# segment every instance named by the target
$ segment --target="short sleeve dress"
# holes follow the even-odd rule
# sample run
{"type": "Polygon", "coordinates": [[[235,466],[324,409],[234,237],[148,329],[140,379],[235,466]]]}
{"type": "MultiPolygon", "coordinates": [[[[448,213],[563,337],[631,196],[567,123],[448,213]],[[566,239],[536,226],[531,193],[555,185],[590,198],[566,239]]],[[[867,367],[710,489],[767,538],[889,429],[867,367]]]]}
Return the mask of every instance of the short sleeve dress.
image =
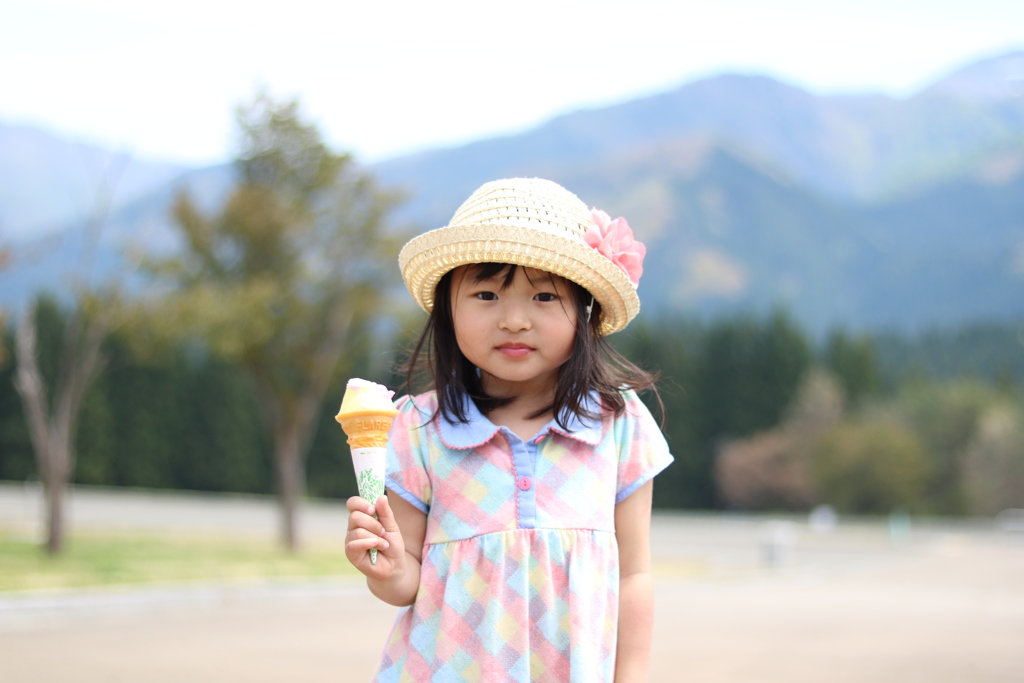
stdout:
{"type": "Polygon", "coordinates": [[[413,604],[400,610],[385,648],[376,682],[384,683],[412,681],[565,682],[593,683],[613,680],[617,639],[619,564],[615,527],[615,506],[672,462],[667,443],[649,411],[632,391],[623,391],[627,410],[619,419],[604,411],[600,421],[572,419],[564,430],[553,421],[526,442],[506,428],[495,426],[467,400],[468,425],[428,419],[438,409],[435,393],[400,398],[388,448],[388,489],[427,514],[419,591],[413,604]]]}

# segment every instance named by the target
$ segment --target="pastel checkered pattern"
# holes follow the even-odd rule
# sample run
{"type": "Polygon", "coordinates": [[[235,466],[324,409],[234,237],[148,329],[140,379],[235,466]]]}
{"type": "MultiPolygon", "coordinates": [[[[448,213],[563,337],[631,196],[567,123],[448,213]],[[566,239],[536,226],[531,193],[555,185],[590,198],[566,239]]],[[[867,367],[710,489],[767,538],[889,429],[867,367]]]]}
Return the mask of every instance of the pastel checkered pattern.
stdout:
{"type": "Polygon", "coordinates": [[[428,515],[419,591],[413,605],[400,610],[383,655],[377,682],[450,681],[593,683],[613,680],[618,620],[618,550],[614,523],[615,505],[672,462],[667,445],[652,416],[633,391],[626,391],[627,412],[618,418],[606,412],[598,422],[572,418],[566,431],[552,421],[526,443],[506,428],[495,426],[467,400],[468,425],[428,419],[438,408],[434,392],[400,399],[388,449],[388,488],[428,515]]]}

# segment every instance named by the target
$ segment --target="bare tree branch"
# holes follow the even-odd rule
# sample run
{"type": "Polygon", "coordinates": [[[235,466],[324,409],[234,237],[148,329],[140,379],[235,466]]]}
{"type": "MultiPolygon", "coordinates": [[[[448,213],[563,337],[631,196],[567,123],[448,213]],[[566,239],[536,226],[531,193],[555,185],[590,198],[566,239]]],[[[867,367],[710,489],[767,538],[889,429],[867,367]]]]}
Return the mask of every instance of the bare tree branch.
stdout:
{"type": "Polygon", "coordinates": [[[46,416],[48,403],[47,392],[38,367],[36,348],[36,310],[33,305],[26,313],[16,331],[16,350],[18,361],[15,373],[15,386],[21,397],[29,430],[29,434],[40,465],[45,466],[47,458],[49,439],[48,421],[46,416]]]}

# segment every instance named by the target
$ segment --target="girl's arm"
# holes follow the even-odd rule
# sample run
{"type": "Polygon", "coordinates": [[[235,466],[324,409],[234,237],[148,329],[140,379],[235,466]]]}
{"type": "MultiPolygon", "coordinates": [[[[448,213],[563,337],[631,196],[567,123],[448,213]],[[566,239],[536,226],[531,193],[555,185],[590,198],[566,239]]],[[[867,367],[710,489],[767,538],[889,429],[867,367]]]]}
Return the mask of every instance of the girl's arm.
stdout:
{"type": "Polygon", "coordinates": [[[347,505],[350,515],[345,549],[347,558],[367,579],[367,584],[371,592],[383,601],[396,606],[405,606],[413,603],[419,588],[421,560],[426,526],[426,515],[399,496],[395,495],[390,497],[380,496],[373,506],[360,497],[349,498],[347,505]],[[377,549],[377,563],[371,564],[368,550],[377,549]],[[375,512],[379,519],[372,518],[375,512]]]}
{"type": "Polygon", "coordinates": [[[615,683],[647,682],[653,629],[654,598],[650,554],[650,528],[653,481],[648,481],[616,506],[615,524],[619,550],[620,570],[618,634],[615,675],[615,683]]]}

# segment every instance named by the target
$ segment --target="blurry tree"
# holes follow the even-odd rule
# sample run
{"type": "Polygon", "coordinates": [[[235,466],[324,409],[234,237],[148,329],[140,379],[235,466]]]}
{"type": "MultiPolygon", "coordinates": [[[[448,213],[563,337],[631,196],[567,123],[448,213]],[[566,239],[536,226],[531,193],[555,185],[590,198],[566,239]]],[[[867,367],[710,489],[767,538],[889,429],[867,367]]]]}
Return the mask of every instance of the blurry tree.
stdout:
{"type": "Polygon", "coordinates": [[[640,365],[660,372],[659,390],[664,404],[664,432],[677,459],[673,466],[660,476],[654,490],[654,502],[657,507],[690,508],[713,508],[719,506],[714,479],[714,458],[719,444],[777,426],[794,397],[810,361],[810,350],[804,335],[784,312],[778,311],[763,321],[749,316],[719,320],[709,325],[683,320],[641,318],[633,327],[611,338],[617,348],[640,365]]]}
{"type": "Polygon", "coordinates": [[[839,424],[844,416],[843,393],[835,377],[825,370],[814,367],[807,372],[793,401],[787,408],[784,421],[778,426],[745,439],[723,442],[717,449],[715,464],[715,480],[721,501],[728,506],[752,510],[803,510],[816,500],[816,490],[809,471],[811,447],[820,435],[839,424]]]}
{"type": "Polygon", "coordinates": [[[934,380],[949,381],[970,377],[985,381],[995,380],[1010,387],[1024,385],[1024,355],[1021,351],[1024,329],[1019,322],[991,322],[967,324],[963,326],[928,330],[917,334],[882,333],[874,336],[873,344],[878,361],[880,381],[886,388],[897,388],[917,376],[934,380]]]}
{"type": "Polygon", "coordinates": [[[38,326],[39,305],[35,303],[25,314],[17,327],[15,385],[20,395],[40,478],[43,484],[46,498],[46,548],[50,553],[62,551],[65,534],[64,513],[65,494],[75,468],[75,443],[79,414],[86,391],[104,365],[100,351],[116,307],[110,300],[104,301],[91,295],[83,295],[61,328],[57,366],[52,382],[46,382],[40,369],[38,326]]]}
{"type": "Polygon", "coordinates": [[[874,343],[871,337],[852,337],[842,330],[837,330],[830,334],[824,350],[824,364],[839,380],[845,393],[846,402],[852,407],[858,407],[865,397],[878,391],[879,379],[874,343]]]}
{"type": "MultiPolygon", "coordinates": [[[[7,325],[7,316],[4,310],[0,308],[0,367],[3,367],[7,359],[7,353],[5,341],[7,325]]],[[[0,273],[5,269],[9,260],[8,251],[0,245],[0,273]]]]}
{"type": "Polygon", "coordinates": [[[323,404],[330,409],[321,411],[320,421],[307,456],[308,495],[324,498],[346,498],[359,493],[346,436],[334,418],[345,392],[347,378],[354,375],[395,388],[403,387],[405,377],[401,370],[399,358],[404,361],[422,329],[426,315],[415,305],[389,311],[388,318],[372,328],[364,325],[355,327],[346,347],[337,379],[327,390],[323,404]],[[390,344],[382,344],[382,339],[388,339],[390,344]]]}
{"type": "Polygon", "coordinates": [[[640,366],[657,374],[661,406],[649,392],[641,395],[656,418],[662,418],[662,430],[677,460],[659,477],[654,489],[654,506],[662,508],[707,507],[713,499],[703,460],[694,457],[698,450],[695,429],[700,417],[699,396],[693,385],[694,367],[699,360],[702,347],[703,327],[697,322],[678,319],[653,318],[642,316],[625,330],[612,336],[609,341],[621,353],[640,366]]]}
{"type": "Polygon", "coordinates": [[[928,464],[923,445],[917,435],[907,427],[895,421],[879,419],[845,422],[824,433],[813,446],[811,456],[811,474],[821,503],[827,503],[844,512],[864,514],[888,513],[897,508],[921,509],[928,464]]]}
{"type": "Polygon", "coordinates": [[[710,494],[701,507],[721,506],[714,483],[714,465],[717,449],[721,444],[747,437],[778,425],[783,419],[787,408],[797,395],[801,381],[810,365],[810,350],[807,340],[788,315],[781,311],[777,311],[764,322],[748,318],[721,321],[711,326],[704,336],[695,369],[691,390],[699,402],[699,417],[694,427],[698,448],[691,456],[700,463],[698,471],[710,494]]]}
{"type": "Polygon", "coordinates": [[[814,498],[806,460],[800,443],[793,434],[782,429],[775,429],[756,434],[746,439],[726,442],[720,445],[715,459],[715,480],[720,502],[726,507],[747,510],[801,510],[807,508],[814,498]]]}
{"type": "MultiPolygon", "coordinates": [[[[14,386],[14,368],[12,356],[9,356],[9,363],[0,366],[0,480],[16,480],[23,481],[31,477],[35,473],[34,458],[19,396],[14,386]]],[[[3,343],[9,348],[13,348],[14,330],[9,326],[3,333],[3,343]]]]}
{"type": "Polygon", "coordinates": [[[102,376],[93,384],[83,403],[77,446],[76,482],[99,485],[255,493],[273,493],[273,471],[270,449],[250,381],[236,364],[219,359],[184,341],[162,353],[143,358],[133,353],[125,340],[136,331],[126,325],[109,338],[103,350],[110,360],[102,376]]]}
{"type": "Polygon", "coordinates": [[[964,470],[964,484],[967,510],[970,514],[985,515],[994,515],[1005,509],[1024,508],[1024,411],[1006,402],[1001,402],[985,411],[981,416],[974,436],[965,453],[964,470]]]}
{"type": "Polygon", "coordinates": [[[148,264],[152,272],[175,289],[151,309],[150,327],[164,337],[194,336],[213,354],[239,363],[253,383],[273,448],[282,520],[282,541],[291,550],[299,545],[296,508],[305,491],[304,458],[318,423],[322,402],[353,330],[379,313],[397,245],[383,234],[384,220],[397,198],[385,192],[345,154],[336,154],[327,148],[317,127],[300,119],[297,101],[279,102],[262,93],[237,110],[240,141],[237,161],[238,183],[218,213],[206,217],[186,193],[177,198],[173,211],[185,246],[177,256],[148,264]]]}
{"type": "Polygon", "coordinates": [[[78,254],[78,272],[72,274],[71,288],[74,305],[61,327],[56,367],[51,381],[45,380],[41,367],[38,330],[39,302],[34,302],[21,317],[15,337],[16,368],[13,381],[20,397],[46,501],[46,548],[51,554],[63,550],[65,531],[64,503],[67,489],[75,469],[75,442],[81,409],[85,393],[104,365],[101,349],[108,332],[122,313],[121,295],[116,284],[109,283],[102,289],[92,282],[97,250],[119,177],[128,161],[121,159],[95,177],[92,205],[84,222],[78,254]]]}
{"type": "MultiPolygon", "coordinates": [[[[7,345],[7,337],[6,333],[8,324],[9,313],[0,307],[0,368],[5,367],[9,358],[9,351],[7,345]]],[[[0,242],[0,274],[9,267],[12,261],[12,254],[11,249],[0,242]]]]}
{"type": "Polygon", "coordinates": [[[810,368],[801,381],[796,397],[787,407],[783,427],[805,437],[814,436],[840,423],[844,417],[847,408],[840,380],[835,374],[823,368],[815,366],[810,368]]]}
{"type": "Polygon", "coordinates": [[[810,364],[810,350],[805,336],[788,315],[781,311],[777,311],[765,322],[750,319],[728,320],[717,323],[708,330],[703,342],[701,361],[697,369],[697,380],[706,415],[702,430],[705,436],[716,438],[745,436],[778,424],[797,393],[802,379],[810,364]]]}
{"type": "Polygon", "coordinates": [[[930,463],[925,493],[931,513],[964,515],[969,510],[964,487],[964,470],[966,454],[977,434],[982,416],[1000,399],[998,391],[977,381],[962,380],[953,382],[911,382],[897,396],[892,410],[903,416],[923,442],[930,463]]]}

